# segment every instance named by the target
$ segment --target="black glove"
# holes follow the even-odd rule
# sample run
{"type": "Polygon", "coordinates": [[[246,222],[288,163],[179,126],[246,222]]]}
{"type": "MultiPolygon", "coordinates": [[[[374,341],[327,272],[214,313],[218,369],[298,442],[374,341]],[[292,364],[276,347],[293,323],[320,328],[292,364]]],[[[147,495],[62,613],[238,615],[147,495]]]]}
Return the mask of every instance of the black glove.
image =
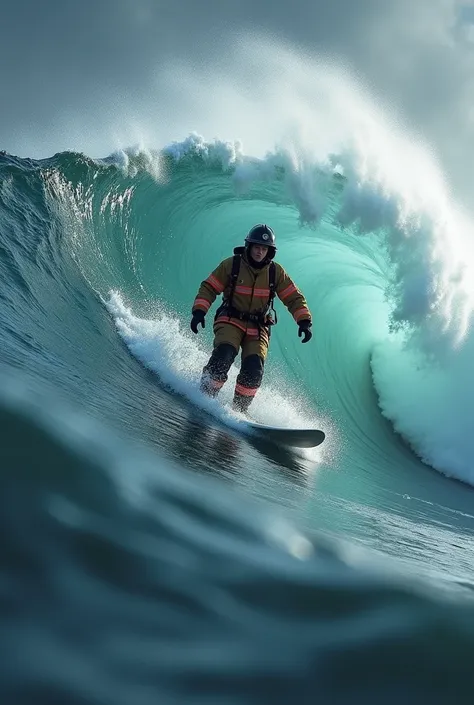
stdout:
{"type": "Polygon", "coordinates": [[[299,326],[298,335],[299,337],[304,336],[302,343],[307,343],[312,337],[312,333],[310,329],[312,324],[309,320],[305,319],[298,324],[299,326]]]}
{"type": "Polygon", "coordinates": [[[205,326],[205,314],[202,310],[198,309],[193,312],[190,326],[192,331],[196,334],[198,333],[198,325],[201,324],[203,329],[205,326]]]}

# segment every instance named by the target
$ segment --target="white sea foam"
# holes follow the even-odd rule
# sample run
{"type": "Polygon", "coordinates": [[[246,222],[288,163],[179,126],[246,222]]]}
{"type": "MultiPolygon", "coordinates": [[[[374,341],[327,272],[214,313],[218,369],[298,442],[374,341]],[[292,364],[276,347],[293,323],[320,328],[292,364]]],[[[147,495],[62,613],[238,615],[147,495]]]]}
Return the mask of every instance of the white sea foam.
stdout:
{"type": "MultiPolygon", "coordinates": [[[[219,400],[208,399],[199,390],[199,382],[202,370],[209,356],[210,351],[205,351],[193,334],[183,330],[178,318],[160,310],[150,319],[136,317],[130,308],[126,306],[119,292],[112,292],[106,305],[113,318],[118,331],[132,354],[148,368],[157,373],[160,381],[170,389],[184,396],[216,418],[235,428],[242,428],[241,417],[230,410],[238,369],[237,364],[233,365],[229,373],[229,379],[219,395],[219,400]]],[[[316,422],[320,428],[322,423],[315,418],[315,413],[307,407],[305,412],[304,401],[294,393],[290,395],[283,382],[278,390],[264,385],[258,394],[252,405],[252,417],[259,422],[282,427],[314,427],[316,422]]]]}

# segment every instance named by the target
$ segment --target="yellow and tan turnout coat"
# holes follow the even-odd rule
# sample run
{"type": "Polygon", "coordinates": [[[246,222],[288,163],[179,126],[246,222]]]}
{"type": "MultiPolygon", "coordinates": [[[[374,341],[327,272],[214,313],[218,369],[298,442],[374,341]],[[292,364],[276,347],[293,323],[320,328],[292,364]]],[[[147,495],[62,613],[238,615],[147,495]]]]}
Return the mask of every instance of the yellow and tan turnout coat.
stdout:
{"type": "MultiPolygon", "coordinates": [[[[255,314],[266,312],[270,295],[269,272],[269,264],[260,269],[253,268],[247,261],[245,254],[242,254],[240,268],[232,299],[232,306],[240,312],[255,314]]],[[[223,294],[224,300],[228,298],[231,288],[231,278],[233,257],[229,257],[221,262],[218,266],[201,284],[193,304],[192,311],[201,310],[207,312],[219,294],[223,294]]],[[[311,320],[311,314],[303,294],[298,289],[281,265],[275,262],[275,293],[288,309],[298,324],[303,320],[311,320]]],[[[259,329],[255,322],[230,317],[224,312],[216,318],[215,324],[224,323],[229,323],[244,331],[249,336],[259,336],[259,329]]]]}

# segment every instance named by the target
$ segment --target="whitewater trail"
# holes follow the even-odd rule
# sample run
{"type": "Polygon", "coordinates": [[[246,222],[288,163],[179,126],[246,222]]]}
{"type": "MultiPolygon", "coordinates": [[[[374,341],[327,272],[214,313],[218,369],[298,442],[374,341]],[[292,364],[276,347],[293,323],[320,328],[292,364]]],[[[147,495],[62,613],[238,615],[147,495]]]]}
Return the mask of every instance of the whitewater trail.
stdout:
{"type": "MultiPolygon", "coordinates": [[[[185,397],[196,406],[234,430],[251,435],[251,430],[243,423],[240,415],[231,411],[231,404],[239,366],[234,363],[229,373],[229,379],[221,392],[218,400],[209,399],[198,390],[202,369],[210,354],[188,334],[184,332],[178,320],[158,311],[153,319],[145,319],[134,316],[131,310],[124,303],[119,293],[113,292],[106,304],[120,335],[133,355],[149,369],[156,373],[160,382],[171,391],[185,397]]],[[[329,428],[330,424],[312,411],[306,399],[282,388],[285,384],[283,379],[279,388],[263,385],[252,405],[252,420],[271,426],[287,428],[329,428]]],[[[323,458],[323,449],[306,451],[314,460],[323,458]]],[[[330,447],[334,448],[334,433],[330,447]]]]}

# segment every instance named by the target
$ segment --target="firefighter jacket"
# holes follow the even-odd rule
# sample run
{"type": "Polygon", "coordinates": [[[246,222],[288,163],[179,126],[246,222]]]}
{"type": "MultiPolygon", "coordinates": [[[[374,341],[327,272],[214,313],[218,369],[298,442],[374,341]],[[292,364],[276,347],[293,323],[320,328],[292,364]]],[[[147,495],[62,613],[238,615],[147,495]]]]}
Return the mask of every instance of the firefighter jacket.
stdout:
{"type": "MultiPolygon", "coordinates": [[[[263,314],[267,312],[270,294],[269,281],[269,264],[260,269],[254,268],[249,264],[244,253],[241,257],[240,268],[232,299],[232,307],[245,314],[263,314]]],[[[201,284],[193,304],[192,311],[201,310],[206,314],[218,295],[223,294],[224,304],[230,293],[233,257],[229,257],[221,262],[218,266],[201,284]]],[[[311,315],[305,298],[287,274],[281,265],[275,262],[275,293],[287,308],[297,323],[307,320],[311,321],[311,315]]],[[[218,308],[215,324],[224,322],[232,324],[244,331],[250,336],[259,336],[259,329],[255,321],[229,317],[224,308],[221,312],[218,308]]]]}

